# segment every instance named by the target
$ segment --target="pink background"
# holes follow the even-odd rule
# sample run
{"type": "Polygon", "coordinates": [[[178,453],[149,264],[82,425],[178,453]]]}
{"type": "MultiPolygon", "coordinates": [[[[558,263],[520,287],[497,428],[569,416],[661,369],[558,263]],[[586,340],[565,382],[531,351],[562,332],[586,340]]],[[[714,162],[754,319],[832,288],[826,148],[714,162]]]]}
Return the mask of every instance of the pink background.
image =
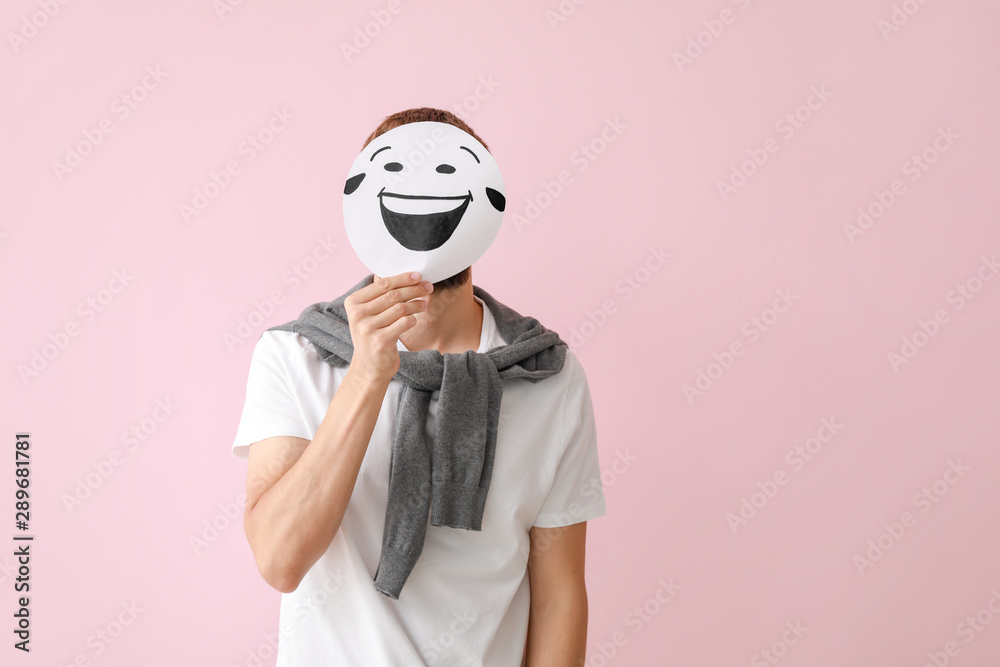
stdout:
{"type": "Polygon", "coordinates": [[[234,509],[244,489],[246,465],[231,454],[253,345],[264,328],[293,319],[306,304],[338,296],[366,272],[347,244],[340,214],[343,180],[364,139],[386,114],[418,105],[457,111],[489,144],[505,175],[509,209],[497,241],[474,267],[474,283],[561,333],[584,362],[595,401],[609,514],[588,526],[589,665],[925,665],[992,666],[1000,655],[1000,533],[997,529],[1000,282],[988,263],[1000,257],[998,3],[890,1],[542,2],[241,2],[221,12],[211,0],[163,3],[9,0],[3,5],[0,265],[4,317],[0,541],[13,545],[13,436],[20,429],[32,433],[32,653],[13,650],[13,547],[0,547],[3,664],[159,666],[272,664],[279,595],[260,579],[234,509]],[[212,195],[203,211],[184,217],[197,191],[212,195]],[[875,214],[853,235],[860,206],[875,214]],[[356,39],[363,48],[347,57],[340,46],[356,39]],[[22,378],[37,351],[41,370],[22,378]],[[81,484],[90,496],[66,506],[81,484]],[[704,392],[688,399],[702,371],[704,392]],[[144,440],[122,439],[134,427],[144,440]]]}

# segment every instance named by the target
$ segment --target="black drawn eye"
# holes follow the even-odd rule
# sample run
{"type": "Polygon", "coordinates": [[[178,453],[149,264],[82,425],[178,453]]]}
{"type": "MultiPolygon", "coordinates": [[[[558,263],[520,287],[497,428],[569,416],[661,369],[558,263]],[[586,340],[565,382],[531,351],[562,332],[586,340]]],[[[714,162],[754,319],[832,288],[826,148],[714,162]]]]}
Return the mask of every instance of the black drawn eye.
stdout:
{"type": "Polygon", "coordinates": [[[389,162],[384,165],[384,170],[392,172],[397,172],[402,171],[403,167],[401,163],[395,162],[389,162]]]}
{"type": "Polygon", "coordinates": [[[505,196],[501,193],[493,188],[487,187],[486,192],[489,200],[496,210],[502,212],[505,210],[505,196]]]}
{"type": "Polygon", "coordinates": [[[344,190],[344,195],[349,195],[356,191],[367,174],[361,173],[347,179],[344,190]]]}
{"type": "Polygon", "coordinates": [[[448,164],[440,164],[435,170],[440,173],[444,173],[448,174],[453,173],[456,171],[454,167],[448,164]]]}

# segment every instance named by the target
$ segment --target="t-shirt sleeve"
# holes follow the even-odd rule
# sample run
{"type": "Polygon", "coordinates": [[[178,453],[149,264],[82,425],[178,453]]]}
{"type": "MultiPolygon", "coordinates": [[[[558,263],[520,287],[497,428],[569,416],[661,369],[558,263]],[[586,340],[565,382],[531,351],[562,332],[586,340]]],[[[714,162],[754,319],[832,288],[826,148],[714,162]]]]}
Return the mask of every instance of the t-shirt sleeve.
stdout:
{"type": "Polygon", "coordinates": [[[249,459],[249,445],[264,439],[277,436],[292,436],[310,439],[295,393],[303,349],[297,345],[289,345],[291,334],[265,331],[257,342],[251,360],[246,389],[245,403],[232,448],[233,453],[239,458],[249,459]]]}
{"type": "Polygon", "coordinates": [[[597,445],[595,417],[587,378],[581,365],[571,352],[567,352],[567,363],[571,372],[570,383],[566,397],[563,425],[565,448],[558,464],[552,486],[533,524],[537,527],[550,528],[570,525],[600,517],[607,513],[603,491],[597,445]]]}

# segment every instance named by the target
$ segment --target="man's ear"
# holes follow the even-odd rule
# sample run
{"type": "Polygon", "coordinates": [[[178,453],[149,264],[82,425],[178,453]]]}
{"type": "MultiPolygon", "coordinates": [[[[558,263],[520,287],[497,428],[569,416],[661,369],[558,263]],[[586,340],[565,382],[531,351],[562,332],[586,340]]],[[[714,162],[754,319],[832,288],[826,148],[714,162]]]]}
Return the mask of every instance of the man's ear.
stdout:
{"type": "Polygon", "coordinates": [[[344,195],[349,195],[356,191],[365,177],[366,173],[361,173],[347,179],[344,190],[344,195]]]}

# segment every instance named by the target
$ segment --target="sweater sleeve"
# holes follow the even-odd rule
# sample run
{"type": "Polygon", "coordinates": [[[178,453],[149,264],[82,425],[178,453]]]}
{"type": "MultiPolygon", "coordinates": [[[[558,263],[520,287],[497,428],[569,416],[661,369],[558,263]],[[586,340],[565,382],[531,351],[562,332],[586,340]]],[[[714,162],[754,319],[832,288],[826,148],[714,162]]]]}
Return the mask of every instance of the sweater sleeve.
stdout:
{"type": "Polygon", "coordinates": [[[553,484],[534,522],[533,526],[546,528],[565,526],[600,517],[607,513],[601,478],[601,472],[598,454],[595,417],[588,383],[583,367],[572,352],[567,352],[567,362],[571,375],[565,403],[562,434],[564,449],[557,467],[553,484]]]}

